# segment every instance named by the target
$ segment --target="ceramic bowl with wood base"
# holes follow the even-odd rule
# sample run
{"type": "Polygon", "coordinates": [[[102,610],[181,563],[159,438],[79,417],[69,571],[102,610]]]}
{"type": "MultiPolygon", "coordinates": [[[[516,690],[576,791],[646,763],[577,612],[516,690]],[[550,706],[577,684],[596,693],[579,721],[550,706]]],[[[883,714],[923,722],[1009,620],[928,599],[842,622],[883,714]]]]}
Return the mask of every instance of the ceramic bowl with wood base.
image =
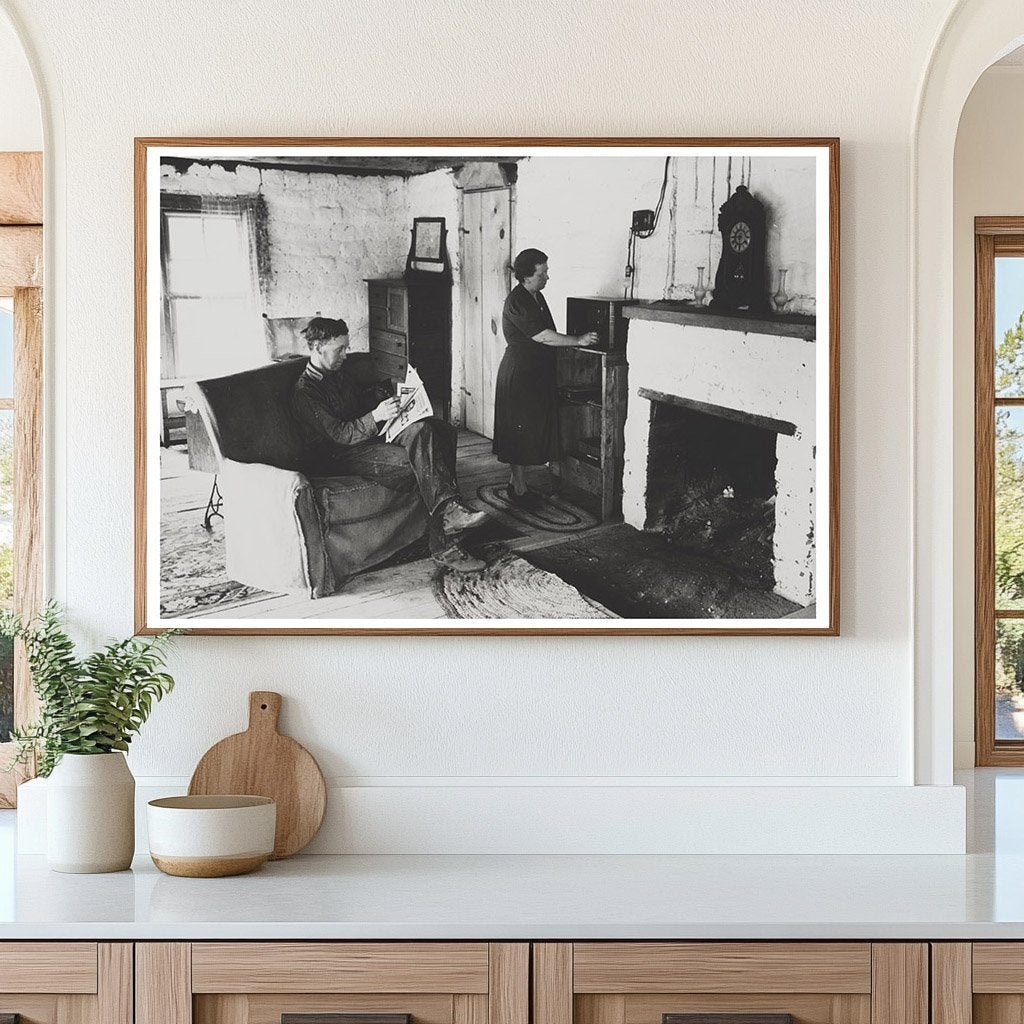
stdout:
{"type": "Polygon", "coordinates": [[[161,798],[148,802],[147,815],[151,858],[156,866],[167,874],[188,877],[222,877],[247,873],[259,867],[269,858],[274,848],[276,820],[276,803],[268,797],[245,795],[206,795],[161,798]]]}

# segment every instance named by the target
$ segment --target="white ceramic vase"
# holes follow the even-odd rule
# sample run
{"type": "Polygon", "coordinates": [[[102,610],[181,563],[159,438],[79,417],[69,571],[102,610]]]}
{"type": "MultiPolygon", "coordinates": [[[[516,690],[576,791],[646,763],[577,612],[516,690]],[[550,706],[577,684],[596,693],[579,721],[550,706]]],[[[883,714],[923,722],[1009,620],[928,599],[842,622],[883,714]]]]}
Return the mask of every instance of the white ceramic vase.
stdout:
{"type": "Polygon", "coordinates": [[[73,873],[97,873],[124,870],[130,866],[134,854],[135,832],[134,813],[135,781],[121,752],[88,755],[65,754],[49,777],[47,783],[47,864],[55,871],[73,873]]]}

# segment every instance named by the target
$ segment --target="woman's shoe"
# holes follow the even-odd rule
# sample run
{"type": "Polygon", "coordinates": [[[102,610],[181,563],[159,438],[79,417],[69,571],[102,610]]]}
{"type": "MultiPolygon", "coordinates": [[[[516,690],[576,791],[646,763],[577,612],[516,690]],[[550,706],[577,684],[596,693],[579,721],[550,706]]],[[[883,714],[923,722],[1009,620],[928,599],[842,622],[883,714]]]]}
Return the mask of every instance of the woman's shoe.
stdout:
{"type": "Polygon", "coordinates": [[[512,507],[521,509],[525,511],[536,512],[543,508],[544,500],[542,496],[536,492],[528,489],[520,494],[510,485],[507,491],[507,500],[512,507]]]}

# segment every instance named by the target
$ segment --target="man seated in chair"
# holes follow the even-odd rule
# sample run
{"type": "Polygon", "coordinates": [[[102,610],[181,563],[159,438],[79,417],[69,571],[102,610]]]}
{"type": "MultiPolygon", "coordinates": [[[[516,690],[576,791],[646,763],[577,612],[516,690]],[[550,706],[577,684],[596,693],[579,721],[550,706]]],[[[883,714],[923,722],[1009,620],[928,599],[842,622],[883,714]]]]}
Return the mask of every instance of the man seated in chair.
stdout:
{"type": "Polygon", "coordinates": [[[343,319],[314,317],[302,332],[310,349],[310,362],[296,383],[291,406],[307,451],[309,471],[317,475],[356,475],[399,489],[409,486],[411,470],[429,518],[430,552],[437,563],[459,572],[474,572],[485,568],[486,563],[466,552],[460,543],[461,534],[483,523],[489,513],[471,509],[460,500],[456,479],[456,436],[453,428],[433,416],[409,425],[387,444],[379,428],[399,412],[399,403],[387,381],[367,384],[344,370],[349,344],[348,327],[343,319]]]}

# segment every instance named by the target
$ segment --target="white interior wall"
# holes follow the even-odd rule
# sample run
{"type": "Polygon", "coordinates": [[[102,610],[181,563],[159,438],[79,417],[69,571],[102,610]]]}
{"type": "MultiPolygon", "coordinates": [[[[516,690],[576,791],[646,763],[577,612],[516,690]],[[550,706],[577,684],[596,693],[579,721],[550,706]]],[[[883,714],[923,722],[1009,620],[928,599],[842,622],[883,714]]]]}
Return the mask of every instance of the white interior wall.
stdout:
{"type": "Polygon", "coordinates": [[[17,35],[0,16],[0,151],[40,151],[43,147],[42,123],[37,91],[25,51],[17,35]]]}
{"type": "Polygon", "coordinates": [[[452,367],[451,408],[452,422],[460,423],[463,412],[462,394],[464,385],[462,344],[464,333],[460,278],[462,268],[461,251],[461,213],[460,194],[456,187],[453,171],[439,170],[427,174],[411,176],[406,189],[407,217],[401,227],[406,231],[402,262],[403,271],[405,266],[405,255],[409,250],[413,220],[417,217],[444,217],[447,234],[447,246],[453,274],[452,301],[452,367]]]}
{"type": "Polygon", "coordinates": [[[1024,65],[991,68],[979,78],[964,108],[957,135],[954,170],[954,350],[953,354],[954,448],[954,668],[955,754],[957,767],[971,767],[974,763],[974,346],[974,220],[976,216],[1024,215],[1024,190],[1021,173],[1024,158],[1024,65]]]}
{"type": "Polygon", "coordinates": [[[167,164],[161,168],[160,189],[168,193],[219,197],[252,196],[262,193],[266,207],[270,271],[264,312],[271,317],[300,317],[317,315],[347,320],[354,352],[368,349],[369,314],[365,278],[401,275],[409,242],[403,217],[393,215],[408,204],[407,181],[396,176],[351,176],[283,170],[240,165],[235,168],[195,163],[183,172],[167,164]]]}
{"type": "Polygon", "coordinates": [[[726,793],[764,785],[769,815],[749,818],[748,848],[777,843],[788,822],[821,826],[803,834],[809,846],[828,829],[807,793],[828,786],[828,805],[848,827],[857,820],[860,849],[885,847],[894,810],[864,792],[877,786],[929,800],[927,815],[899,819],[911,841],[941,822],[947,845],[963,834],[956,801],[935,790],[912,791],[914,743],[911,607],[909,288],[910,141],[919,83],[950,2],[929,0],[907,7],[875,2],[851,8],[765,3],[754,20],[732,4],[699,10],[662,0],[631,10],[592,4],[581,21],[577,7],[548,8],[541,24],[528,8],[485,2],[472,8],[405,0],[386,18],[367,0],[340,7],[313,1],[287,11],[276,1],[222,9],[193,0],[160,9],[113,0],[101,12],[84,0],[53,6],[37,0],[9,0],[41,65],[56,143],[48,203],[55,258],[48,287],[54,392],[54,570],[50,584],[87,640],[131,630],[132,135],[676,134],[707,135],[839,135],[843,140],[843,635],[839,640],[780,638],[486,639],[182,638],[173,661],[180,688],[157,712],[133,751],[132,766],[142,777],[181,779],[211,740],[238,727],[248,688],[278,688],[286,694],[285,726],[313,748],[331,779],[367,801],[408,788],[419,799],[396,805],[415,815],[433,806],[430,791],[515,784],[521,797],[554,786],[583,818],[613,804],[588,798],[611,786],[656,784],[680,807],[687,790],[729,787],[701,805],[704,834],[741,805],[726,793]],[[536,102],[520,102],[494,68],[543,69],[544,93],[536,102]],[[725,38],[749,60],[721,66],[717,58],[725,38]],[[345,78],[338,82],[333,39],[346,38],[345,78]]]}

